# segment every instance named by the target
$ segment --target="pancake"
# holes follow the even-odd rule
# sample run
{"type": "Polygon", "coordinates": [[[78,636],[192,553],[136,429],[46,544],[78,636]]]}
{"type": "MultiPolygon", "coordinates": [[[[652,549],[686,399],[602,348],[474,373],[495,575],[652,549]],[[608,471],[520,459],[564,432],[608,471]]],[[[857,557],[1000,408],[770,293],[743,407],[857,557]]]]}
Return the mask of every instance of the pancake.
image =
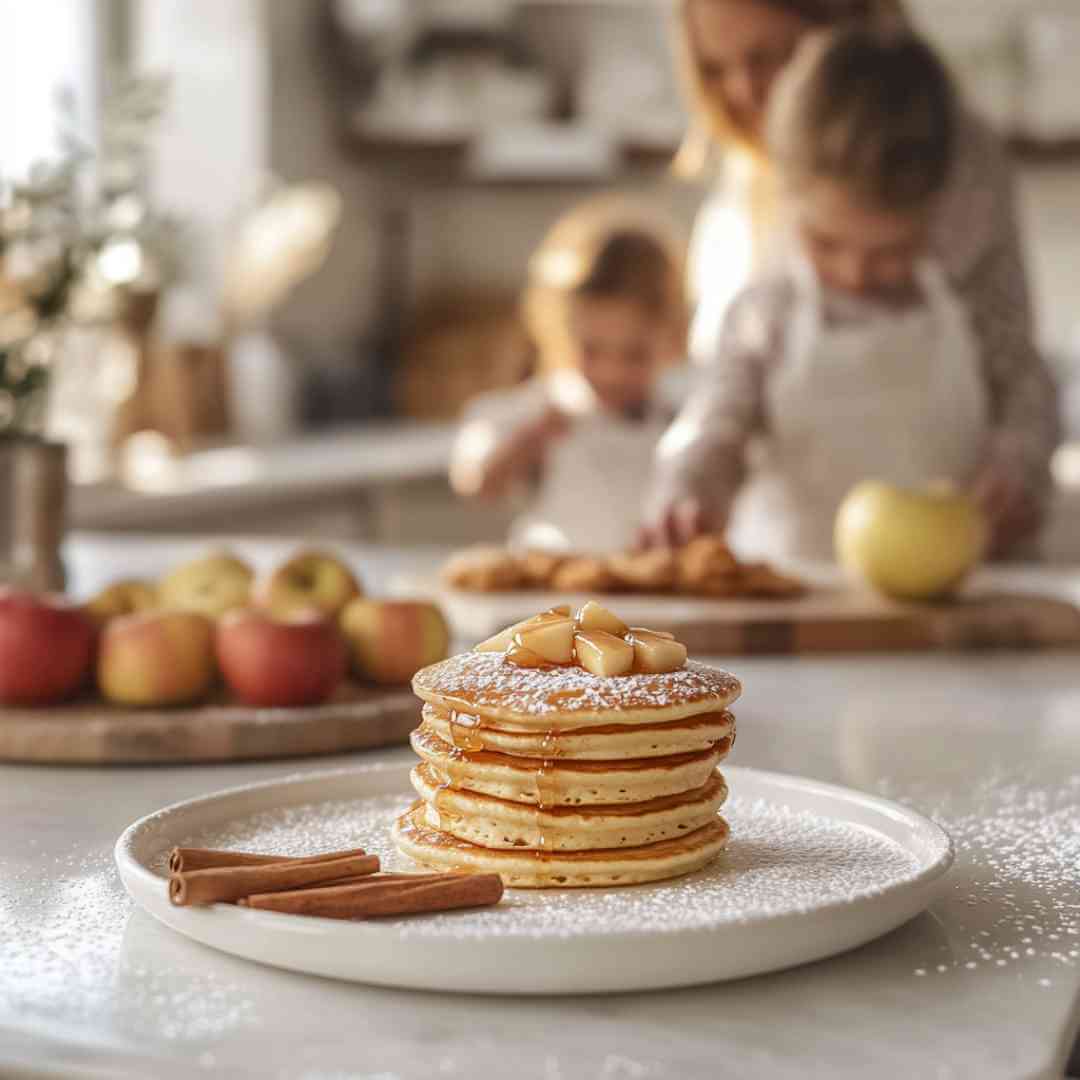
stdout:
{"type": "Polygon", "coordinates": [[[608,806],[538,808],[464,790],[442,787],[437,771],[424,762],[413,769],[411,776],[413,787],[424,802],[424,823],[465,841],[488,848],[526,848],[544,851],[577,851],[622,848],[650,844],[692,832],[709,824],[728,795],[723,776],[715,771],[701,789],[639,803],[608,806]]]}
{"type": "Polygon", "coordinates": [[[522,888],[592,887],[637,884],[679,876],[698,870],[717,856],[727,843],[730,828],[718,814],[705,826],[676,838],[630,848],[589,851],[549,851],[494,849],[472,844],[428,825],[425,819],[424,803],[418,801],[395,822],[394,837],[398,849],[421,865],[437,870],[462,870],[499,873],[508,886],[522,888]]]}
{"type": "Polygon", "coordinates": [[[545,731],[610,725],[659,724],[726,709],[742,692],[739,680],[727,672],[689,661],[679,670],[662,674],[634,674],[612,677],[596,676],[577,666],[525,669],[506,662],[500,652],[467,652],[420,670],[413,679],[413,691],[427,703],[479,716],[497,726],[529,731],[545,731]]]}
{"type": "Polygon", "coordinates": [[[666,633],[630,627],[594,601],[572,616],[569,609],[544,612],[485,642],[481,650],[456,656],[417,672],[412,687],[423,702],[421,723],[409,740],[420,761],[410,776],[419,801],[395,823],[395,841],[400,852],[429,868],[500,873],[508,886],[546,888],[625,885],[675,877],[703,867],[725,847],[730,829],[718,812],[728,794],[718,767],[735,741],[735,720],[728,707],[741,693],[741,683],[730,673],[687,661],[685,648],[666,633]]]}
{"type": "Polygon", "coordinates": [[[458,713],[440,706],[425,704],[422,713],[425,724],[445,742],[465,751],[485,750],[512,756],[548,758],[568,757],[577,760],[603,760],[607,758],[634,758],[655,757],[706,750],[734,732],[734,717],[730,712],[718,711],[662,724],[611,724],[581,729],[560,729],[553,732],[509,730],[485,725],[482,718],[458,713]]]}
{"type": "Polygon", "coordinates": [[[634,803],[693,790],[705,784],[730,747],[730,736],[704,751],[662,757],[593,761],[518,757],[486,751],[466,752],[445,743],[425,722],[409,736],[412,748],[423,760],[433,766],[448,785],[520,803],[549,806],[571,806],[634,803]]]}

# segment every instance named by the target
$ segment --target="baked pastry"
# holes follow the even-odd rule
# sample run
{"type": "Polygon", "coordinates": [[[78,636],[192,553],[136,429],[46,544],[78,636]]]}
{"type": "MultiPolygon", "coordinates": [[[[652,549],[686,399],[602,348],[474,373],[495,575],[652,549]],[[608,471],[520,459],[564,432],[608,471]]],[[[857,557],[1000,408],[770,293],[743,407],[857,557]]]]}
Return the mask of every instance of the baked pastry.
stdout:
{"type": "Polygon", "coordinates": [[[538,589],[546,589],[551,587],[555,573],[568,558],[567,554],[537,550],[529,550],[522,553],[519,557],[519,564],[526,586],[538,589]]]}
{"type": "Polygon", "coordinates": [[[631,591],[719,598],[753,597],[763,599],[797,598],[808,590],[800,580],[780,573],[765,563],[739,563],[721,535],[700,536],[679,550],[663,548],[640,552],[622,552],[604,556],[565,554],[533,550],[518,554],[496,547],[475,547],[458,553],[447,562],[442,575],[445,582],[455,588],[470,591],[490,592],[529,588],[565,592],[592,593],[631,591]]]}
{"type": "Polygon", "coordinates": [[[619,589],[654,592],[670,592],[674,587],[678,577],[678,561],[674,550],[666,548],[658,548],[645,551],[618,553],[608,557],[608,567],[615,578],[619,589]]]}
{"type": "Polygon", "coordinates": [[[723,591],[726,582],[737,575],[739,565],[724,539],[718,535],[707,535],[696,538],[678,552],[678,585],[682,591],[707,595],[732,595],[723,591]]]}
{"type": "Polygon", "coordinates": [[[510,590],[521,587],[525,580],[521,563],[518,557],[505,549],[491,546],[475,546],[459,552],[452,556],[443,567],[442,576],[445,583],[454,588],[470,591],[488,592],[510,590]]]}
{"type": "Polygon", "coordinates": [[[793,598],[803,595],[806,591],[806,585],[798,579],[778,572],[766,563],[750,563],[741,565],[738,575],[738,583],[741,594],[759,598],[793,598]]]}
{"type": "Polygon", "coordinates": [[[421,724],[411,738],[421,762],[411,773],[418,800],[395,824],[397,848],[420,864],[440,869],[469,869],[500,873],[508,885],[523,887],[570,887],[630,884],[672,877],[698,869],[720,854],[730,830],[718,811],[728,793],[718,767],[734,741],[734,718],[727,709],[742,688],[730,673],[685,661],[686,650],[667,634],[625,627],[613,614],[592,602],[574,617],[559,609],[518,624],[473,650],[418,672],[412,685],[424,702],[421,724]],[[624,629],[623,635],[595,628],[601,625],[624,629]]]}
{"type": "Polygon", "coordinates": [[[550,580],[550,588],[559,591],[596,593],[610,591],[618,584],[605,559],[592,556],[574,556],[563,561],[554,572],[550,580]]]}

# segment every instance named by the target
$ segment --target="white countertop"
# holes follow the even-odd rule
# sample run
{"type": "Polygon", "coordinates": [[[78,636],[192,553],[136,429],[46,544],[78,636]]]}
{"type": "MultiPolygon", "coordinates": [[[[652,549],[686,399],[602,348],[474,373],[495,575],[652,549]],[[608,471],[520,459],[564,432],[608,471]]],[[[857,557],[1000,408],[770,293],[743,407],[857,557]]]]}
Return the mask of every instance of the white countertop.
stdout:
{"type": "MultiPolygon", "coordinates": [[[[943,901],[899,931],[850,954],[792,971],[715,987],[650,994],[567,999],[499,999],[369,989],[264,968],[211,951],[175,934],[131,907],[112,868],[114,838],[130,821],[167,803],[243,782],[343,763],[342,758],[212,767],[82,769],[0,766],[0,1075],[162,1077],[203,1075],[326,1078],[516,1077],[520,1080],[693,1080],[708,1077],[1060,1077],[1080,1020],[1080,670],[1075,653],[743,659],[731,663],[746,685],[733,761],[837,782],[899,799],[931,814],[953,833],[959,855],[943,901]]],[[[70,552],[76,590],[84,591],[120,568],[163,566],[178,552],[171,541],[117,543],[76,537],[70,552]]],[[[408,555],[356,552],[375,578],[408,568],[408,555]]],[[[1019,575],[1055,591],[1076,591],[1076,571],[1019,575]]],[[[353,761],[405,759],[405,750],[350,756],[353,761]]],[[[271,558],[280,547],[260,546],[255,554],[271,558]]]]}

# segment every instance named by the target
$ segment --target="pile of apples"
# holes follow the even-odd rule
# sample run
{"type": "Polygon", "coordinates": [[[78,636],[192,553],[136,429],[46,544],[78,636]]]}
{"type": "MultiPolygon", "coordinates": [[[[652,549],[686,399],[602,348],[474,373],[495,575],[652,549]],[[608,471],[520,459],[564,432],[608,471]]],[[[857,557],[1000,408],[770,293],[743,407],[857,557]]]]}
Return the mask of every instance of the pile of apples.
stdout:
{"type": "Polygon", "coordinates": [[[253,706],[282,707],[318,704],[330,700],[350,672],[361,681],[391,685],[407,683],[418,669],[446,657],[450,634],[440,609],[429,602],[367,598],[351,569],[337,557],[320,551],[303,551],[258,580],[250,565],[229,552],[213,553],[178,567],[158,582],[127,580],[115,582],[81,606],[61,597],[0,588],[0,705],[46,705],[64,700],[94,685],[104,700],[120,706],[151,707],[192,704],[208,696],[221,679],[237,700],[253,706]]]}

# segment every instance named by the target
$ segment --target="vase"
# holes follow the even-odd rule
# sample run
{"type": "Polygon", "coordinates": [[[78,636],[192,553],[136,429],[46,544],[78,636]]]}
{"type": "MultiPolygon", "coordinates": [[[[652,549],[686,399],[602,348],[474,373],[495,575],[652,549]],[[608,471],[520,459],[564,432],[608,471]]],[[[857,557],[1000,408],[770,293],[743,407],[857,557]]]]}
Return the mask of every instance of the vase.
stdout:
{"type": "Polygon", "coordinates": [[[67,489],[67,449],[65,444],[31,437],[14,436],[0,439],[0,582],[42,591],[62,591],[66,583],[66,575],[60,553],[64,532],[67,489]]]}

